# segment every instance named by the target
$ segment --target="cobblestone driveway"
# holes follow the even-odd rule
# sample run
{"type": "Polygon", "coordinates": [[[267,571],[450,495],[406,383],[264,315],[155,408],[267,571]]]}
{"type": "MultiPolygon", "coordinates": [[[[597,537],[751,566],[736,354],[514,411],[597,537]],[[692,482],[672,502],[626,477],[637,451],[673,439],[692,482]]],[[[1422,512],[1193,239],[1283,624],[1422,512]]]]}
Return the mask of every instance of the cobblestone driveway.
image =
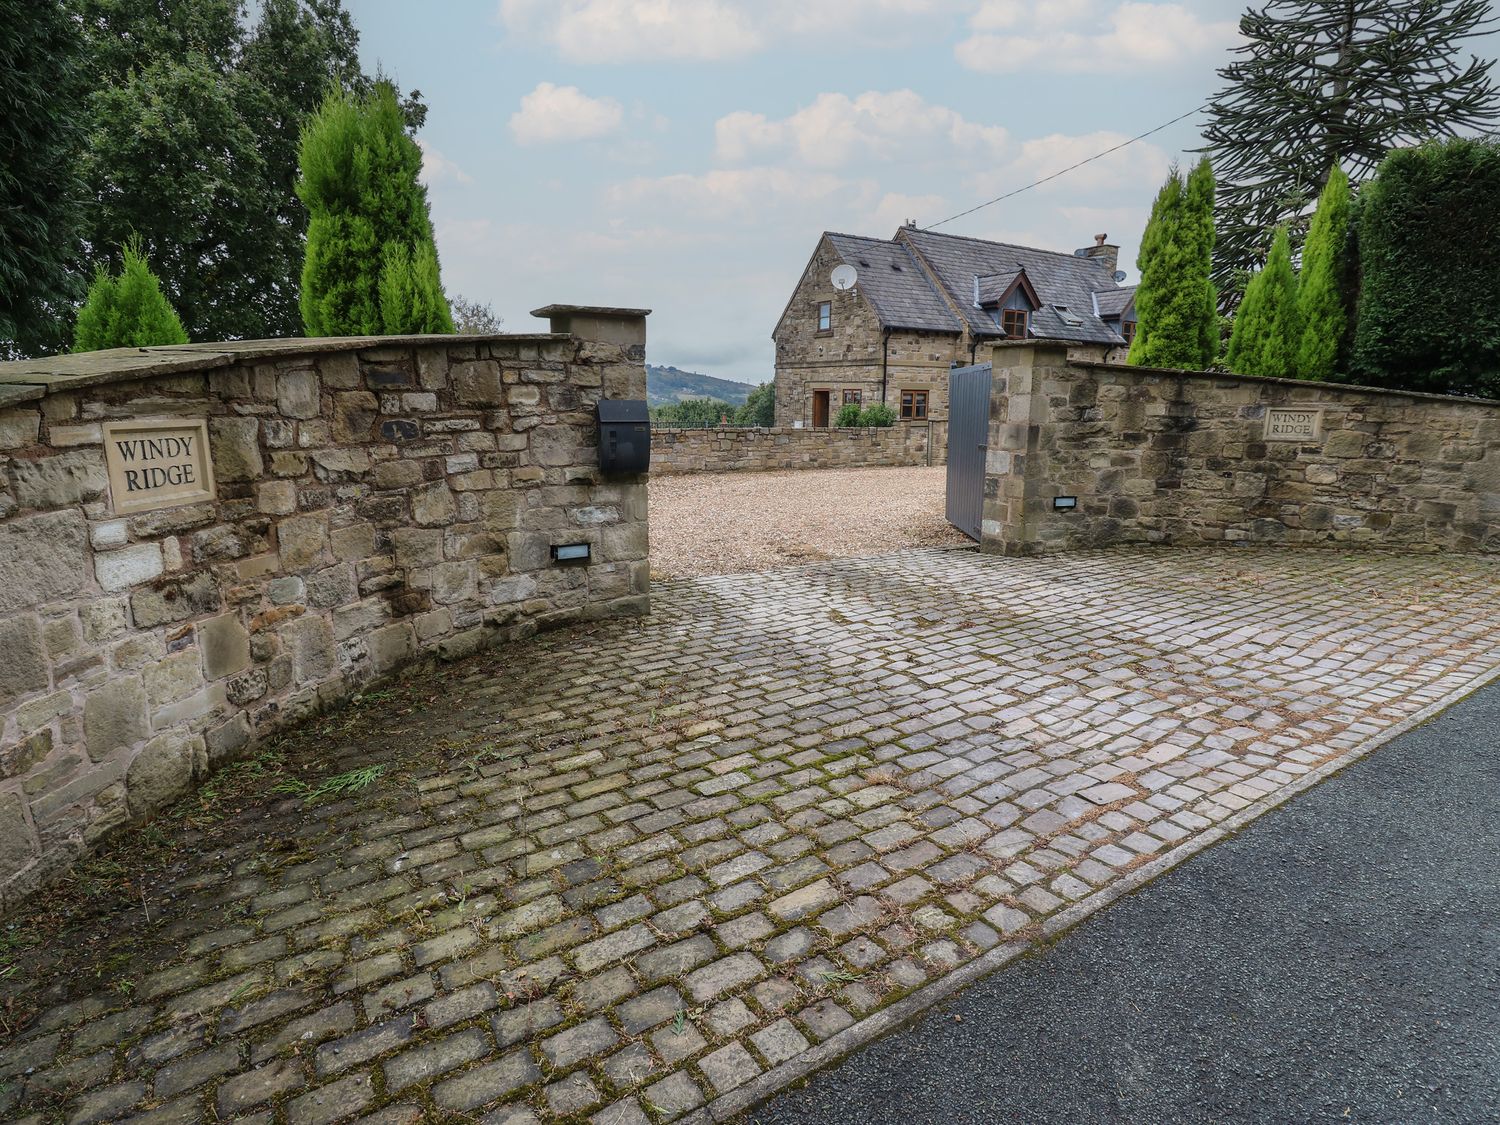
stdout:
{"type": "Polygon", "coordinates": [[[308,730],[295,754],[322,749],[327,770],[380,761],[389,769],[369,790],[329,805],[266,798],[211,828],[172,829],[168,864],[133,907],[87,921],[24,956],[0,983],[7,1025],[37,1013],[0,1052],[0,1116],[31,1121],[254,1122],[594,1119],[618,1125],[736,1107],[872,1027],[861,1020],[933,982],[953,981],[1105,901],[1151,861],[1186,850],[1311,772],[1500,668],[1500,570],[1493,561],[1306,552],[1118,551],[1033,562],[930,549],[760,575],[691,579],[657,588],[655,617],[557,633],[453,667],[308,730]]]}

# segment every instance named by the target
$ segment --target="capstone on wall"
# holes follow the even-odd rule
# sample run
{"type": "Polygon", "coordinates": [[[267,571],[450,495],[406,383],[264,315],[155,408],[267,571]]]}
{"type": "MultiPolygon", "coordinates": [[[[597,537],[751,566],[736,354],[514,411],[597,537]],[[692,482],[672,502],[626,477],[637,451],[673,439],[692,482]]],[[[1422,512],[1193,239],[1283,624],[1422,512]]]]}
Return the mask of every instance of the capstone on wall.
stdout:
{"type": "Polygon", "coordinates": [[[1028,554],[1126,543],[1197,544],[1232,543],[1396,547],[1401,549],[1500,552],[1500,403],[1309,382],[1127,367],[1086,360],[1056,345],[996,345],[994,350],[981,549],[1008,554],[1028,554]],[[1077,508],[1058,510],[1056,497],[1075,497],[1077,508]]]}
{"type": "Polygon", "coordinates": [[[821,429],[801,429],[786,427],[653,428],[651,471],[655,476],[683,473],[939,465],[941,456],[934,460],[933,444],[942,440],[943,423],[897,423],[890,427],[860,427],[821,429]]]}
{"type": "Polygon", "coordinates": [[[647,609],[647,511],[643,481],[603,479],[597,469],[595,403],[601,396],[644,399],[644,318],[544,309],[580,334],[268,342],[119,351],[0,365],[0,830],[0,909],[51,876],[112,829],[162,806],[259,739],[420,658],[459,658],[490,643],[557,623],[647,609]],[[205,420],[215,488],[195,502],[130,511],[124,476],[111,481],[105,444],[119,422],[205,420]],[[581,541],[593,547],[588,565],[558,565],[549,548],[581,541]]]}

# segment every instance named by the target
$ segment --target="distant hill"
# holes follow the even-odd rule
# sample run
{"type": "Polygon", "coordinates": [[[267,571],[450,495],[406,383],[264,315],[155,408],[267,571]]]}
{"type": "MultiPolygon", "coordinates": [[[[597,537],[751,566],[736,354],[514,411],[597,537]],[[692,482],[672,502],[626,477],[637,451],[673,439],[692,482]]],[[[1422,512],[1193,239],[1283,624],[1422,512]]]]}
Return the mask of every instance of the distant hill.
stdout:
{"type": "Polygon", "coordinates": [[[754,387],[749,384],[720,379],[694,372],[683,371],[671,366],[665,367],[647,364],[647,391],[648,405],[654,407],[668,405],[688,399],[711,399],[741,406],[754,387]]]}

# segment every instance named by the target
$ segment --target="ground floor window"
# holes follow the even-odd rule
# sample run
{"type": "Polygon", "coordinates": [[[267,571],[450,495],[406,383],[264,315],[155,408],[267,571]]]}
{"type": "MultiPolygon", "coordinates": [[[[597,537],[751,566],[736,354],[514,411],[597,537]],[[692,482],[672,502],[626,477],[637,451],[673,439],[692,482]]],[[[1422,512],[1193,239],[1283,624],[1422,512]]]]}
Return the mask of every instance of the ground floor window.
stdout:
{"type": "Polygon", "coordinates": [[[928,392],[924,390],[903,390],[901,394],[901,407],[900,416],[904,419],[925,419],[928,415],[928,392]]]}
{"type": "Polygon", "coordinates": [[[858,389],[844,389],[842,401],[844,405],[859,405],[862,400],[862,392],[858,389]]]}

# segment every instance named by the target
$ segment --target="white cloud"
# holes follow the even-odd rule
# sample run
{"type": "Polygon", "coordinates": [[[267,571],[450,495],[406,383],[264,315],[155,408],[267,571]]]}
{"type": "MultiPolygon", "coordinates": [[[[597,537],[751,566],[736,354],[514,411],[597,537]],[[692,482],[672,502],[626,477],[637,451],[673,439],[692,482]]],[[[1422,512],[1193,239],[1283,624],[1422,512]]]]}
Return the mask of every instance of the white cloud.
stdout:
{"type": "Polygon", "coordinates": [[[634,207],[645,203],[678,214],[689,214],[704,218],[740,218],[786,205],[833,204],[850,189],[849,182],[831,173],[802,171],[778,167],[761,167],[744,169],[720,169],[701,174],[678,173],[659,177],[638,177],[610,187],[607,194],[612,207],[634,207]]]}
{"type": "Polygon", "coordinates": [[[1009,137],[1004,127],[974,123],[954,109],[931,103],[911,90],[867,92],[852,98],[840,93],[821,93],[812,104],[777,122],[763,115],[741,111],[722,117],[715,125],[717,158],[733,163],[789,151],[805,164],[827,168],[840,167],[858,159],[910,161],[938,157],[961,164],[994,159],[1005,151],[1009,137]]]}
{"type": "MultiPolygon", "coordinates": [[[[1129,140],[1126,134],[1101,131],[1082,135],[1053,134],[1021,142],[1006,161],[968,177],[965,184],[979,196],[994,196],[1050,176],[1129,140]]],[[[1081,193],[1104,192],[1117,196],[1155,190],[1170,169],[1170,158],[1166,152],[1149,142],[1137,142],[1086,163],[1043,186],[1049,194],[1077,195],[1081,193]]]]}
{"type": "Polygon", "coordinates": [[[752,52],[762,45],[760,34],[737,6],[722,0],[501,0],[500,20],[510,31],[537,36],[551,43],[563,57],[576,62],[618,62],[652,59],[718,60],[752,52]]]}
{"type": "Polygon", "coordinates": [[[1036,66],[1065,71],[1134,70],[1144,65],[1179,64],[1186,58],[1220,50],[1234,41],[1238,26],[1230,21],[1206,21],[1184,4],[1136,2],[1106,4],[1100,0],[986,0],[970,19],[971,35],[955,46],[955,58],[968,69],[996,73],[1016,71],[1036,66]]]}
{"type": "Polygon", "coordinates": [[[618,129],[623,119],[623,108],[612,98],[591,98],[574,86],[559,86],[544,81],[522,99],[520,109],[509,119],[509,126],[518,143],[527,144],[587,140],[607,136],[618,129]]]}
{"type": "Polygon", "coordinates": [[[889,192],[880,197],[866,212],[866,219],[860,230],[885,237],[907,222],[930,223],[951,212],[953,208],[950,202],[943,196],[934,194],[908,194],[896,192],[889,192]]]}
{"type": "Polygon", "coordinates": [[[500,0],[499,12],[502,25],[513,34],[539,39],[552,45],[566,60],[584,63],[613,63],[646,60],[716,61],[755,53],[778,42],[805,41],[808,37],[838,34],[833,46],[896,45],[890,29],[940,12],[965,10],[973,0],[500,0]]]}
{"type": "Polygon", "coordinates": [[[428,186],[447,181],[463,184],[472,184],[474,179],[460,167],[441,152],[419,137],[417,143],[422,153],[422,165],[419,179],[428,186]]]}

